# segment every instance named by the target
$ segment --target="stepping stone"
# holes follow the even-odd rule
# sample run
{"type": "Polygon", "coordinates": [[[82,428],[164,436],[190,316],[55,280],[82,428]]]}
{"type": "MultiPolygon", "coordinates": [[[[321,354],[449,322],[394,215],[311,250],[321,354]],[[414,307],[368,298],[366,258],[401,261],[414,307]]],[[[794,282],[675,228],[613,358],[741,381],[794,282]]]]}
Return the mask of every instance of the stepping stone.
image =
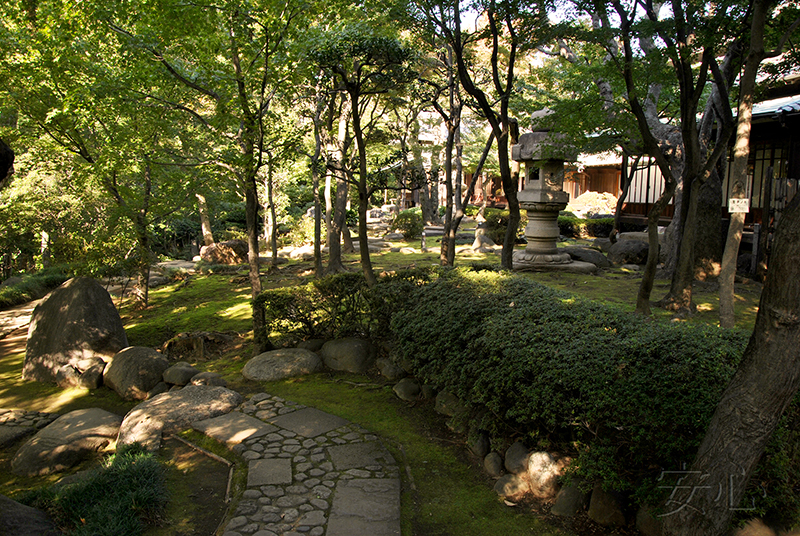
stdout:
{"type": "Polygon", "coordinates": [[[27,426],[1,425],[0,428],[0,448],[3,448],[14,443],[19,439],[25,436],[36,432],[36,428],[27,426]]]}
{"type": "Polygon", "coordinates": [[[350,469],[372,466],[394,465],[395,461],[389,452],[378,442],[365,442],[334,446],[327,449],[329,455],[334,466],[337,471],[344,471],[350,469]]]}
{"type": "Polygon", "coordinates": [[[41,430],[18,450],[11,462],[11,473],[22,476],[36,476],[60,472],[73,466],[107,445],[116,437],[122,421],[122,417],[98,408],[90,408],[73,411],[62,416],[41,430]]]}
{"type": "Polygon", "coordinates": [[[229,448],[246,440],[261,437],[279,429],[277,427],[241,413],[232,412],[224,415],[192,423],[193,428],[220,442],[225,443],[229,448]]]}
{"type": "Polygon", "coordinates": [[[324,412],[315,408],[306,408],[284,415],[270,419],[270,422],[284,429],[286,429],[308,438],[312,438],[324,434],[349,423],[347,420],[324,412]]]}
{"type": "Polygon", "coordinates": [[[339,482],[336,486],[333,502],[325,536],[397,536],[401,535],[400,522],[400,484],[398,479],[353,479],[339,482]]]}
{"type": "Polygon", "coordinates": [[[254,460],[249,462],[248,471],[247,487],[249,488],[270,485],[292,484],[292,471],[291,460],[286,458],[274,458],[270,459],[254,460]]]}

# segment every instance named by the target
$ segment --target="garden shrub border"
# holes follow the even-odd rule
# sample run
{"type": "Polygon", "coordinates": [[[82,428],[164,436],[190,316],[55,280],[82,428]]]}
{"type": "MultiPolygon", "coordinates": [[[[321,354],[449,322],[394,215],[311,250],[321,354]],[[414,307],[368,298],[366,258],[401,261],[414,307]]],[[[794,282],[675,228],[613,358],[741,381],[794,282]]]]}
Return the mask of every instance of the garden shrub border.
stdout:
{"type": "MultiPolygon", "coordinates": [[[[391,340],[392,359],[409,366],[420,380],[440,390],[446,390],[466,402],[469,412],[461,417],[461,429],[488,432],[497,451],[519,438],[532,448],[561,452],[574,457],[569,476],[626,492],[639,504],[659,502],[658,476],[662,470],[675,470],[690,462],[723,389],[736,368],[748,338],[743,332],[696,326],[659,323],[602,303],[583,300],[508,273],[470,268],[434,268],[383,274],[374,288],[368,288],[361,274],[340,274],[313,281],[304,286],[266,291],[255,302],[265,309],[269,327],[285,340],[355,336],[391,340]]],[[[797,512],[800,502],[793,493],[799,461],[787,452],[788,441],[800,439],[800,405],[796,400],[770,445],[771,456],[760,464],[746,500],[755,500],[755,510],[746,513],[752,516],[772,511],[797,512]]]]}

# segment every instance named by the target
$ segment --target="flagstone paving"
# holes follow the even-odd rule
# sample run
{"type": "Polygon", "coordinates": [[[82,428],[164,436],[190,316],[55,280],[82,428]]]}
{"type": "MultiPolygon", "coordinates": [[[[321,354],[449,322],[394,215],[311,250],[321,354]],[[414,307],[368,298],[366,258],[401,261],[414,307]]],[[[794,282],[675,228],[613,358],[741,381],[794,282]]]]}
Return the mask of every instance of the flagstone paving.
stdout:
{"type": "Polygon", "coordinates": [[[260,392],[230,414],[194,424],[195,428],[226,444],[248,461],[247,487],[232,517],[224,529],[222,536],[391,536],[400,534],[400,481],[397,463],[376,435],[359,426],[339,417],[260,392]]]}

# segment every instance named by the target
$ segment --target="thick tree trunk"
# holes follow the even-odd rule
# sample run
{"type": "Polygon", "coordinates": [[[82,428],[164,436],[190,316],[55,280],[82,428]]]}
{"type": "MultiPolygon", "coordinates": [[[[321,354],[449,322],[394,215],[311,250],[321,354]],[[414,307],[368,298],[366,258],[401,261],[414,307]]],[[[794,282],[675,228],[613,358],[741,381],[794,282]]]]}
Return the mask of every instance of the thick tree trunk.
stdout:
{"type": "Polygon", "coordinates": [[[786,209],[775,237],[775,248],[762,294],[755,326],[740,367],[723,394],[693,464],[665,505],[664,534],[668,536],[716,536],[725,534],[735,509],[739,507],[748,481],[781,417],[800,387],[800,262],[800,199],[798,195],[786,209]]]}
{"type": "Polygon", "coordinates": [[[197,193],[195,195],[198,202],[198,211],[201,223],[201,229],[205,246],[210,246],[214,244],[214,240],[211,225],[208,209],[206,198],[203,194],[197,193]]]}
{"type": "Polygon", "coordinates": [[[692,298],[694,275],[694,247],[697,231],[697,225],[696,221],[700,184],[694,183],[689,194],[687,213],[685,217],[679,250],[678,262],[672,277],[670,290],[666,296],[659,301],[659,306],[675,312],[680,315],[692,314],[697,310],[692,298]]]}
{"type": "Polygon", "coordinates": [[[719,174],[715,170],[699,189],[698,210],[696,216],[696,226],[697,232],[694,253],[694,280],[703,281],[719,277],[723,246],[721,232],[721,223],[722,185],[719,174]]]}

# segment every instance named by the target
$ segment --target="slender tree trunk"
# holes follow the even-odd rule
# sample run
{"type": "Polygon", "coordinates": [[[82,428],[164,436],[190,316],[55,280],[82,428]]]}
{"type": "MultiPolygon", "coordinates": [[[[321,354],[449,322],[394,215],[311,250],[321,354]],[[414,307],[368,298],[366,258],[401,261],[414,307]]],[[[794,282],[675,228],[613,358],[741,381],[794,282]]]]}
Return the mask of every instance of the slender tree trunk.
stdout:
{"type": "Polygon", "coordinates": [[[773,188],[773,182],[774,178],[773,171],[773,167],[767,167],[766,179],[764,185],[764,190],[765,194],[762,199],[762,224],[758,251],[761,257],[758,261],[757,271],[756,275],[759,281],[765,280],[768,264],[768,259],[769,251],[768,246],[770,233],[773,225],[772,218],[772,203],[774,199],[773,188]]]}
{"type": "Polygon", "coordinates": [[[454,198],[453,175],[453,152],[456,134],[456,130],[451,119],[448,123],[448,131],[445,148],[445,204],[444,228],[440,250],[440,264],[443,266],[452,266],[451,262],[450,251],[455,249],[455,230],[453,226],[453,206],[454,198]]]}
{"type": "Polygon", "coordinates": [[[136,258],[137,262],[137,282],[135,294],[138,306],[145,307],[148,305],[149,295],[150,253],[150,240],[148,228],[148,222],[149,204],[152,192],[152,177],[150,164],[146,160],[144,174],[144,186],[142,206],[137,212],[134,220],[135,230],[137,238],[136,258]]]}
{"type": "MultiPolygon", "coordinates": [[[[753,12],[751,26],[751,43],[743,74],[740,80],[740,102],[738,110],[737,127],[731,175],[733,186],[732,198],[744,198],[746,194],[747,168],[749,157],[749,149],[753,101],[757,73],[760,65],[765,56],[763,44],[763,32],[767,14],[766,1],[756,0],[753,4],[753,12]]],[[[734,300],[736,268],[744,221],[746,213],[732,213],[724,251],[720,279],[720,327],[729,329],[735,326],[734,300]]],[[[763,225],[763,231],[767,233],[767,226],[763,225]]],[[[771,200],[771,192],[767,193],[771,200]]],[[[769,217],[768,212],[765,217],[769,217]]]]}
{"type": "Polygon", "coordinates": [[[774,251],[762,294],[755,326],[740,367],[723,394],[698,451],[696,459],[665,507],[664,532],[665,536],[718,536],[725,533],[736,508],[740,505],[747,484],[784,411],[796,394],[800,385],[800,262],[800,199],[798,195],[785,210],[776,234],[774,251]]]}
{"type": "Polygon", "coordinates": [[[271,225],[270,234],[268,238],[272,255],[272,267],[277,266],[277,214],[274,199],[274,187],[272,163],[270,162],[268,166],[267,179],[267,188],[268,202],[271,225]]]}
{"type": "Polygon", "coordinates": [[[658,265],[660,244],[658,234],[658,225],[660,217],[666,207],[674,194],[676,181],[666,181],[664,190],[659,198],[651,208],[648,214],[648,255],[644,271],[637,296],[637,300],[635,312],[644,315],[650,315],[650,298],[652,293],[657,265],[658,265]]]}
{"type": "Polygon", "coordinates": [[[201,223],[201,229],[205,246],[210,246],[214,244],[214,240],[211,225],[207,203],[205,196],[200,193],[195,193],[198,203],[198,211],[201,223]]]}
{"type": "Polygon", "coordinates": [[[0,139],[0,190],[1,190],[10,183],[11,176],[14,172],[14,167],[13,165],[15,157],[15,153],[10,146],[0,139]]]}
{"type": "Polygon", "coordinates": [[[361,119],[359,97],[357,88],[352,87],[349,89],[353,126],[353,133],[355,138],[359,161],[359,177],[357,185],[359,201],[358,209],[359,219],[358,226],[359,246],[362,268],[368,287],[373,287],[378,283],[372,268],[367,231],[367,211],[369,203],[369,192],[367,182],[367,162],[366,147],[361,126],[361,119]]]}
{"type": "Polygon", "coordinates": [[[345,267],[342,263],[342,256],[341,238],[343,229],[346,229],[345,223],[348,186],[343,177],[339,176],[341,172],[337,172],[337,180],[336,195],[333,213],[331,220],[330,231],[328,235],[329,259],[326,273],[331,274],[345,271],[345,267]]]}
{"type": "Polygon", "coordinates": [[[253,301],[253,330],[254,338],[253,355],[258,355],[274,348],[267,335],[265,313],[262,307],[255,306],[255,300],[262,291],[262,285],[260,275],[258,217],[259,204],[256,178],[257,172],[254,159],[255,135],[255,127],[252,120],[245,122],[240,143],[244,162],[243,166],[245,171],[244,181],[246,228],[248,247],[248,276],[251,288],[251,297],[253,301]]]}

